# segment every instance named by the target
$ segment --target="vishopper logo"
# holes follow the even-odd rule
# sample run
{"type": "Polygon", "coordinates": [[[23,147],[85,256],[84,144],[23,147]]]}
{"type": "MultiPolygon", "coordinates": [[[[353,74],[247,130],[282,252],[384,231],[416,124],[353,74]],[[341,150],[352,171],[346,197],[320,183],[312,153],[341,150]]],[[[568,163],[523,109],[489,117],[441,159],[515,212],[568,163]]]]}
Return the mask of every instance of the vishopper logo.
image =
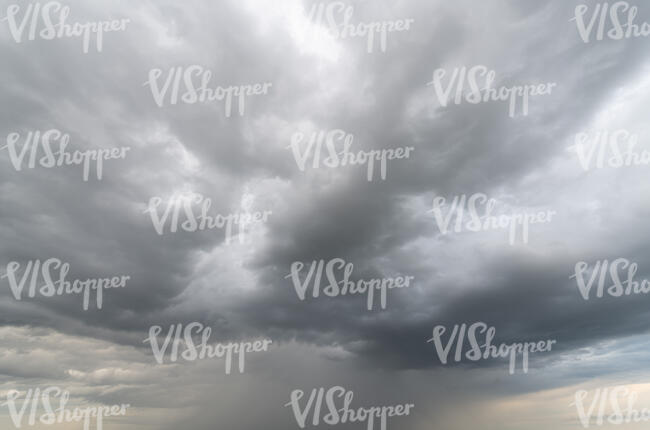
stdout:
{"type": "Polygon", "coordinates": [[[68,18],[70,14],[70,7],[56,1],[51,1],[43,4],[39,2],[20,5],[15,3],[7,8],[7,15],[1,21],[7,21],[12,36],[16,43],[20,43],[25,39],[32,41],[36,39],[49,40],[67,38],[83,38],[83,52],[88,54],[93,38],[97,52],[102,52],[104,37],[104,33],[121,31],[125,31],[130,19],[126,19],[80,23],[82,22],[68,23],[68,18]]]}
{"type": "Polygon", "coordinates": [[[650,420],[650,411],[647,407],[640,410],[635,407],[639,396],[638,392],[631,390],[625,386],[610,387],[598,388],[592,392],[590,401],[586,401],[590,394],[587,390],[576,391],[574,401],[569,406],[575,406],[576,408],[581,425],[585,428],[589,428],[593,424],[600,426],[610,424],[618,425],[650,420]],[[610,408],[606,408],[609,403],[610,408]]]}
{"type": "Polygon", "coordinates": [[[103,179],[104,161],[114,159],[124,159],[130,147],[87,150],[83,151],[77,150],[72,151],[67,149],[70,142],[70,136],[56,129],[51,129],[46,131],[29,131],[25,137],[19,149],[20,134],[16,132],[9,134],[6,139],[7,145],[3,146],[0,150],[7,149],[12,165],[16,171],[20,171],[24,168],[33,169],[39,166],[43,168],[53,168],[65,166],[83,165],[83,181],[88,182],[92,165],[94,165],[97,180],[103,179]],[[39,148],[42,154],[38,159],[39,148]],[[29,151],[29,159],[25,158],[29,151]]]}
{"type": "Polygon", "coordinates": [[[180,230],[188,232],[194,232],[198,230],[215,229],[225,229],[225,239],[226,245],[230,245],[234,237],[238,237],[240,244],[248,243],[245,235],[252,225],[266,221],[273,211],[241,212],[225,215],[219,214],[212,216],[208,214],[212,204],[211,199],[197,193],[185,193],[168,198],[163,211],[160,215],[159,210],[164,200],[160,197],[153,197],[149,200],[148,207],[143,213],[150,215],[155,230],[158,235],[164,235],[166,224],[170,233],[175,233],[180,230]]]}
{"type": "MultiPolygon", "coordinates": [[[[455,223],[452,228],[454,232],[458,233],[464,230],[474,232],[504,229],[509,229],[509,242],[511,246],[516,243],[519,227],[521,227],[521,239],[524,244],[528,244],[530,225],[541,223],[549,223],[557,212],[548,210],[535,213],[523,213],[512,210],[508,213],[495,214],[498,204],[497,200],[490,198],[484,193],[475,193],[468,197],[464,194],[459,196],[455,196],[445,215],[442,210],[447,206],[447,198],[439,196],[434,198],[433,207],[428,213],[433,213],[441,234],[446,235],[450,230],[451,219],[455,216],[455,223]],[[482,206],[484,213],[480,215],[479,210],[482,206]]],[[[499,212],[503,212],[508,209],[504,204],[499,212]]]]}
{"type": "Polygon", "coordinates": [[[237,356],[239,374],[245,371],[245,359],[247,353],[256,352],[266,352],[272,340],[268,339],[234,343],[217,343],[213,345],[208,344],[213,329],[198,322],[192,322],[183,328],[183,324],[172,324],[169,329],[161,346],[158,342],[158,337],[163,330],[162,326],[151,326],[149,332],[149,337],[142,342],[150,344],[155,358],[158,364],[164,364],[166,353],[169,349],[169,362],[173,363],[181,359],[189,361],[217,358],[225,360],[225,373],[229,375],[232,367],[233,357],[237,356]],[[192,331],[201,336],[200,343],[195,343],[192,331]],[[182,352],[178,351],[182,347],[182,352]]]}
{"type": "Polygon", "coordinates": [[[49,387],[42,390],[40,388],[30,389],[26,392],[22,404],[19,409],[16,403],[22,395],[18,390],[10,390],[7,395],[7,401],[1,405],[8,406],[9,412],[15,428],[21,428],[25,422],[28,426],[32,426],[41,424],[48,425],[78,422],[83,421],[83,430],[90,430],[93,417],[96,430],[103,430],[103,417],[125,416],[130,404],[107,406],[101,406],[66,408],[70,398],[70,393],[57,387],[49,387]],[[59,398],[58,408],[54,409],[52,403],[52,398],[59,398]],[[45,413],[37,416],[39,404],[43,406],[45,413]],[[25,415],[29,407],[29,416],[25,415]]]}
{"type": "Polygon", "coordinates": [[[646,150],[634,150],[639,141],[639,136],[624,129],[620,129],[613,131],[601,130],[593,132],[583,132],[577,133],[574,137],[574,145],[567,148],[570,151],[575,151],[579,162],[582,168],[586,171],[594,168],[601,169],[605,167],[616,168],[620,168],[625,166],[650,165],[650,151],[646,150]]]}
{"type": "Polygon", "coordinates": [[[66,280],[71,265],[56,258],[50,258],[44,261],[38,260],[29,260],[20,276],[21,263],[13,261],[6,265],[6,272],[0,279],[7,279],[14,298],[18,301],[22,300],[25,288],[29,279],[27,296],[33,298],[37,295],[48,297],[76,294],[83,294],[83,311],[88,310],[92,295],[95,294],[95,302],[97,309],[102,310],[104,291],[106,289],[124,288],[131,276],[115,276],[111,278],[91,278],[83,280],[75,279],[71,281],[66,280]],[[38,286],[40,276],[42,277],[41,286],[38,286]]]}
{"type": "Polygon", "coordinates": [[[335,40],[353,38],[366,38],[366,47],[367,53],[373,53],[377,43],[382,54],[387,51],[388,33],[409,31],[415,19],[401,19],[390,21],[362,22],[352,23],[354,15],[354,7],[341,1],[336,1],[330,3],[320,2],[312,4],[308,17],[314,35],[318,34],[318,28],[323,26],[327,28],[327,36],[335,40]]]}
{"type": "Polygon", "coordinates": [[[498,347],[491,344],[496,334],[496,329],[482,322],[477,322],[469,325],[465,324],[455,324],[445,347],[443,344],[442,337],[448,329],[444,325],[438,325],[433,328],[433,336],[426,343],[433,342],[440,361],[443,365],[447,364],[450,352],[455,341],[456,345],[455,352],[452,361],[461,362],[464,358],[473,362],[495,358],[502,358],[509,357],[509,375],[515,374],[517,354],[522,354],[522,368],[524,373],[528,373],[529,353],[550,352],[556,340],[551,340],[532,342],[517,342],[510,344],[501,343],[498,347]],[[470,350],[463,355],[466,339],[469,344],[470,350]],[[484,339],[482,345],[479,340],[480,336],[484,339]]]}
{"type": "Polygon", "coordinates": [[[326,131],[312,132],[308,140],[303,133],[297,132],[292,135],[291,144],[286,148],[292,150],[294,158],[300,171],[305,171],[310,155],[312,168],[317,169],[322,167],[329,168],[336,168],[350,166],[366,166],[366,176],[368,181],[373,181],[377,170],[382,181],[387,177],[387,167],[388,161],[405,159],[409,158],[415,147],[400,147],[392,149],[386,149],[365,151],[361,150],[352,153],[351,147],[354,142],[354,136],[340,129],[326,131]]]}
{"type": "Polygon", "coordinates": [[[301,429],[305,428],[310,412],[312,416],[311,425],[317,426],[321,423],[332,426],[340,424],[353,423],[366,423],[366,430],[373,430],[376,424],[380,430],[386,430],[388,418],[403,416],[408,416],[415,404],[403,404],[392,406],[377,406],[352,408],[354,393],[341,386],[335,386],[328,389],[322,388],[316,388],[312,389],[306,404],[301,409],[300,402],[306,393],[302,390],[298,389],[292,391],[290,395],[290,402],[284,405],[286,407],[291,406],[296,422],[301,429]],[[323,409],[323,401],[326,406],[326,415],[323,409]]]}
{"type": "Polygon", "coordinates": [[[477,65],[472,67],[458,67],[454,69],[447,85],[443,85],[443,80],[447,74],[447,70],[440,68],[434,70],[432,79],[426,86],[433,86],[438,102],[442,107],[446,107],[450,101],[457,105],[463,102],[472,104],[485,103],[491,101],[509,101],[509,117],[514,117],[517,111],[519,101],[522,115],[527,116],[529,112],[529,101],[531,97],[550,95],[557,83],[533,84],[518,86],[493,88],[497,73],[483,65],[477,65]],[[467,92],[465,85],[469,87],[467,92]]]}
{"type": "Polygon", "coordinates": [[[625,258],[618,258],[610,262],[607,260],[598,260],[592,269],[587,262],[581,261],[575,264],[574,274],[569,277],[571,279],[575,278],[578,288],[584,300],[589,300],[591,291],[595,284],[598,279],[598,285],[594,295],[598,298],[602,298],[606,294],[612,297],[620,297],[624,295],[639,294],[646,294],[650,292],[650,280],[644,279],[639,281],[634,279],[638,269],[638,265],[625,258]],[[608,275],[611,283],[606,287],[608,275]]]}
{"type": "Polygon", "coordinates": [[[610,5],[606,2],[596,4],[587,21],[586,16],[590,8],[587,4],[576,5],[574,17],[569,21],[575,21],[578,32],[584,43],[588,43],[592,40],[595,30],[595,40],[601,41],[607,38],[613,40],[617,40],[641,37],[647,37],[650,33],[650,24],[644,21],[640,26],[634,22],[638,13],[638,8],[625,1],[618,1],[610,5]],[[609,31],[605,32],[609,27],[609,31]]]}
{"type": "Polygon", "coordinates": [[[291,273],[284,278],[291,278],[298,298],[302,301],[306,300],[308,287],[311,282],[312,297],[317,299],[321,295],[328,297],[334,297],[352,295],[366,295],[367,310],[372,310],[375,306],[376,295],[379,295],[379,305],[382,309],[386,309],[387,303],[387,293],[389,289],[398,288],[407,288],[414,279],[414,276],[399,276],[395,278],[378,278],[366,280],[362,279],[351,281],[354,265],[341,258],[335,258],[326,262],[324,260],[312,261],[309,270],[306,275],[300,276],[305,264],[301,262],[293,262],[291,266],[291,273]],[[327,285],[321,289],[321,283],[324,274],[327,279],[327,285]],[[342,279],[338,279],[342,274],[342,279]]]}
{"type": "Polygon", "coordinates": [[[149,78],[142,86],[149,86],[156,104],[160,107],[167,105],[175,105],[179,103],[190,104],[202,103],[219,101],[224,103],[225,117],[231,117],[233,102],[237,102],[239,115],[244,116],[247,97],[267,95],[273,83],[262,83],[246,84],[235,86],[218,86],[214,88],[209,87],[213,72],[199,65],[186,66],[172,67],[165,72],[161,69],[156,68],[149,71],[149,78]],[[164,81],[159,80],[162,76],[164,81]]]}

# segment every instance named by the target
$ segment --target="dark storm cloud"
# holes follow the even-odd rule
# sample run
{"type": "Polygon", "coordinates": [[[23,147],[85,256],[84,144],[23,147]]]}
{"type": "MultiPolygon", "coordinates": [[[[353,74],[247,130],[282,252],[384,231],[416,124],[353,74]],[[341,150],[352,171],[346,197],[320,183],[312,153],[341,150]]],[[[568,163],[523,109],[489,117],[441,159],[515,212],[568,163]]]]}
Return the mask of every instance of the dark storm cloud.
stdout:
{"type": "MultiPolygon", "coordinates": [[[[108,348],[107,357],[71,357],[60,351],[59,364],[46,371],[38,365],[41,353],[21,344],[0,366],[5,381],[61,381],[98,386],[119,384],[117,391],[96,389],[88,397],[155,407],[170,402],[161,379],[173,380],[184,408],[212,389],[201,377],[213,367],[157,367],[143,341],[150,326],[200,321],[213,327],[218,340],[269,335],[283,352],[271,360],[274,372],[297,350],[316,358],[326,349],[328,367],[313,382],[327,381],[335,370],[351,378],[359,367],[392,372],[386,378],[399,381],[404,370],[442,372],[430,339],[433,326],[483,321],[497,328],[497,342],[558,339],[552,353],[531,357],[531,380],[500,387],[502,395],[559,387],[615,372],[616,365],[593,363],[579,371],[575,362],[590,348],[628,348],[641,364],[647,352],[626,343],[648,331],[647,297],[639,296],[583,301],[571,276],[575,262],[626,257],[640,264],[637,278],[650,277],[650,251],[647,246],[647,177],[637,168],[584,173],[566,150],[574,132],[589,129],[619,91],[637,84],[649,57],[646,38],[583,43],[572,20],[575,2],[499,1],[497,6],[470,2],[354,2],[358,20],[415,18],[413,30],[390,36],[387,52],[367,54],[362,39],[339,40],[331,46],[306,46],[291,33],[299,3],[164,1],[70,4],[76,20],[127,17],[132,20],[124,33],[107,33],[103,52],[83,54],[78,39],[14,43],[5,24],[0,32],[0,113],[0,136],[54,128],[70,134],[73,148],[132,147],[125,160],[106,162],[103,180],[83,182],[77,167],[15,171],[5,151],[0,152],[0,264],[55,257],[71,263],[71,278],[131,275],[127,288],[106,291],[103,310],[82,310],[80,296],[14,300],[5,278],[0,281],[0,321],[28,338],[47,326],[70,342],[108,348]],[[149,198],[193,190],[213,200],[213,213],[239,211],[244,194],[255,196],[254,208],[274,213],[251,244],[226,246],[220,230],[157,235],[145,210],[149,198]],[[533,228],[530,244],[510,246],[505,232],[441,235],[429,211],[434,196],[468,195],[479,191],[522,208],[548,208],[559,213],[553,223],[533,228]],[[288,276],[292,262],[338,258],[354,263],[356,278],[415,275],[414,286],[389,292],[387,309],[367,311],[361,296],[299,300],[288,276]],[[355,150],[414,146],[413,158],[389,163],[387,179],[367,182],[363,167],[299,171],[288,147],[293,132],[340,129],[355,135],[355,150]],[[213,72],[212,85],[272,82],[269,95],[248,99],[244,116],[225,117],[222,104],[157,106],[146,82],[150,71],[197,64],[213,72]],[[433,69],[480,65],[496,70],[498,86],[557,82],[551,95],[531,99],[529,115],[509,118],[507,102],[438,106],[430,83],[433,69]],[[544,377],[546,368],[555,369],[554,377],[544,377]]],[[[279,387],[264,379],[250,402],[260,405],[271,391],[287,392],[301,384],[297,375],[283,375],[279,387]]],[[[483,389],[506,362],[497,360],[447,369],[455,378],[463,368],[482,373],[483,389]]],[[[282,426],[292,424],[280,402],[260,408],[282,426]]],[[[212,413],[191,418],[195,429],[214,427],[212,413]]],[[[227,428],[251,428],[261,414],[236,423],[232,415],[227,428]]],[[[414,383],[413,393],[445,398],[438,390],[414,383]]],[[[650,8],[640,6],[638,21],[650,20],[650,8]]],[[[626,126],[643,127],[641,113],[626,126]]],[[[355,381],[367,392],[370,383],[364,376],[355,381]]],[[[408,423],[427,426],[423,414],[408,423]]],[[[231,382],[229,388],[245,397],[241,387],[231,382]]],[[[291,359],[302,375],[311,372],[291,359]]],[[[313,2],[302,2],[303,15],[313,2]]],[[[629,373],[643,366],[627,364],[629,373]]],[[[230,405],[222,392],[216,397],[230,405]]]]}

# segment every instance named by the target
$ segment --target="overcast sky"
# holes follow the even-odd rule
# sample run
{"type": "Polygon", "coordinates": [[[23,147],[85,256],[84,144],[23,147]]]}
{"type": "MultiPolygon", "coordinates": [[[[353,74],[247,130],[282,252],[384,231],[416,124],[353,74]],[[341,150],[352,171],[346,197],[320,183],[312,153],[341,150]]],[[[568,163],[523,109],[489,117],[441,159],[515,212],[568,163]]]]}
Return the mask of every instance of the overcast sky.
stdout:
{"type": "MultiPolygon", "coordinates": [[[[410,416],[389,418],[388,428],[422,430],[535,430],[580,428],[573,397],[577,390],[628,384],[640,394],[638,408],[650,407],[647,364],[650,359],[650,300],[645,294],[584,300],[572,276],[576,263],[625,258],[639,265],[635,280],[650,279],[650,175],[647,165],[583,170],[573,146],[575,133],[624,129],[638,136],[638,147],[650,149],[650,43],[648,37],[583,41],[573,19],[577,1],[496,0],[492,1],[347,0],[354,12],[351,23],[414,19],[408,30],[389,33],[384,53],[377,43],[369,54],[364,38],[331,39],[308,18],[313,0],[123,0],[82,2],[69,0],[69,23],[129,18],[125,31],[104,32],[102,49],[84,53],[81,38],[15,40],[7,20],[0,22],[0,148],[11,134],[56,129],[69,135],[72,150],[131,147],[124,158],[105,161],[101,181],[92,172],[85,182],[81,166],[15,170],[8,148],[0,150],[0,275],[6,274],[8,263],[53,258],[70,263],[70,279],[130,275],[124,288],[104,290],[103,307],[84,310],[79,295],[14,299],[7,277],[0,280],[0,403],[10,390],[55,386],[68,390],[77,404],[131,404],[126,416],[105,419],[104,428],[126,430],[299,429],[288,402],[292,391],[340,385],[354,392],[354,407],[414,403],[410,416]],[[146,339],[151,326],[199,322],[212,328],[211,342],[272,338],[269,352],[247,354],[245,373],[225,375],[223,359],[158,364],[146,339]],[[509,243],[506,230],[441,234],[431,210],[435,197],[469,196],[480,192],[519,212],[556,211],[551,222],[531,226],[528,243],[509,243]],[[556,339],[551,352],[531,354],[528,373],[508,374],[508,359],[442,364],[430,339],[435,325],[472,324],[480,320],[496,328],[495,343],[556,339]],[[336,258],[354,263],[354,279],[414,276],[411,287],[388,290],[386,309],[366,309],[365,295],[299,299],[289,276],[293,263],[336,258]],[[152,196],[164,199],[195,192],[212,200],[211,214],[271,210],[267,221],[256,224],[243,243],[227,243],[223,229],[157,234],[146,208],[152,196]],[[354,135],[353,150],[414,147],[409,159],[388,161],[386,179],[367,180],[365,167],[299,168],[290,147],[294,134],[339,129],[354,135]],[[440,104],[431,83],[434,70],[483,65],[496,72],[495,86],[556,83],[550,95],[530,97],[529,112],[509,115],[507,102],[440,104]],[[210,87],[270,83],[267,94],[247,97],[244,113],[235,102],[229,117],[222,101],[158,106],[148,82],[151,69],[162,69],[161,86],[171,68],[199,65],[212,72],[210,87]]],[[[650,5],[638,0],[637,25],[650,20],[650,5]]],[[[7,406],[0,407],[0,428],[13,428],[7,406]]],[[[0,18],[14,3],[26,8],[28,1],[0,0],[0,18]]],[[[80,423],[32,427],[68,430],[83,428],[80,423]]],[[[342,430],[366,428],[364,424],[339,425],[342,430]]],[[[645,428],[643,423],[602,428],[645,428]]],[[[598,2],[588,1],[588,20],[598,2]]]]}

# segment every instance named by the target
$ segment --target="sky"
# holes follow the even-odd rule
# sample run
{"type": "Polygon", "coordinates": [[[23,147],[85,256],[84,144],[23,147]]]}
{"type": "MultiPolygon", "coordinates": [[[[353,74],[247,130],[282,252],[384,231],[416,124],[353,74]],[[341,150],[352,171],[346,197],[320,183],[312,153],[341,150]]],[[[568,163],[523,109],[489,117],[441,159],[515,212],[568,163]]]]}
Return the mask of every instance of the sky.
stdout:
{"type": "MultiPolygon", "coordinates": [[[[575,395],[624,385],[638,396],[637,409],[650,408],[648,298],[643,294],[591,296],[585,301],[574,276],[576,263],[624,259],[639,266],[634,280],[650,279],[650,184],[647,164],[584,169],[574,145],[576,134],[623,130],[638,137],[637,151],[650,148],[647,108],[650,101],[650,40],[645,36],[582,40],[575,8],[586,4],[586,24],[600,2],[511,0],[476,1],[347,0],[353,24],[413,19],[407,30],[388,33],[384,52],[376,39],[371,53],[364,37],[333,37],[309,12],[320,3],[310,0],[69,1],[68,23],[129,19],[123,30],[104,32],[100,51],[92,40],[86,53],[81,37],[28,40],[29,20],[19,42],[9,16],[18,4],[18,25],[31,1],[0,0],[0,371],[0,428],[16,428],[6,401],[12,390],[58,387],[70,393],[70,405],[130,405],[125,415],[104,418],[106,430],[299,429],[290,401],[294,390],[304,390],[303,408],[313,388],[343,387],[354,394],[353,407],[415,404],[408,416],[388,418],[388,428],[422,430],[564,430],[582,428],[575,395]],[[480,194],[496,200],[499,213],[554,211],[551,221],[530,225],[528,240],[509,241],[507,230],[442,232],[432,210],[436,196],[451,204],[455,196],[480,194]],[[269,351],[246,354],[245,370],[225,374],[223,358],[157,362],[149,339],[151,327],[160,326],[159,346],[170,326],[195,322],[211,328],[210,344],[270,339],[269,351]],[[496,328],[495,344],[555,339],[551,352],[530,353],[528,370],[509,373],[508,359],[466,360],[442,362],[432,339],[435,326],[444,326],[443,345],[454,327],[477,322],[496,328]],[[365,295],[300,298],[290,275],[297,262],[304,263],[300,283],[315,260],[352,262],[352,281],[413,276],[409,287],[388,289],[385,310],[378,302],[368,311],[365,295]],[[70,264],[68,280],[130,276],[124,287],[104,289],[101,310],[92,294],[87,310],[79,294],[42,295],[15,297],[7,275],[12,265],[52,258],[70,264]],[[446,70],[445,87],[455,68],[479,66],[495,71],[494,87],[555,83],[549,95],[531,96],[527,114],[503,101],[441,103],[432,84],[436,70],[446,70]],[[389,160],[383,180],[378,165],[370,181],[366,166],[313,167],[310,157],[302,170],[292,148],[296,136],[335,130],[351,135],[354,152],[412,147],[410,158],[389,160]],[[229,240],[223,229],[156,231],[150,199],[191,201],[197,194],[211,201],[210,215],[269,211],[267,220],[251,225],[245,236],[229,240]],[[18,147],[36,131],[56,130],[68,135],[70,152],[129,147],[124,157],[104,161],[101,179],[92,164],[87,181],[80,165],[27,168],[29,152],[18,171],[10,149],[12,136],[19,135],[18,147]],[[247,96],[242,107],[235,95],[230,112],[223,101],[198,103],[155,101],[171,70],[196,66],[211,71],[210,88],[270,83],[265,94],[247,96]],[[152,86],[152,70],[162,73],[152,86]]],[[[21,428],[68,430],[84,428],[81,422],[28,425],[25,419],[21,428]]],[[[641,429],[646,423],[592,423],[590,427],[641,429]]],[[[637,1],[636,25],[650,20],[650,5],[637,1]]],[[[340,430],[367,428],[364,423],[338,423],[340,430]]]]}

